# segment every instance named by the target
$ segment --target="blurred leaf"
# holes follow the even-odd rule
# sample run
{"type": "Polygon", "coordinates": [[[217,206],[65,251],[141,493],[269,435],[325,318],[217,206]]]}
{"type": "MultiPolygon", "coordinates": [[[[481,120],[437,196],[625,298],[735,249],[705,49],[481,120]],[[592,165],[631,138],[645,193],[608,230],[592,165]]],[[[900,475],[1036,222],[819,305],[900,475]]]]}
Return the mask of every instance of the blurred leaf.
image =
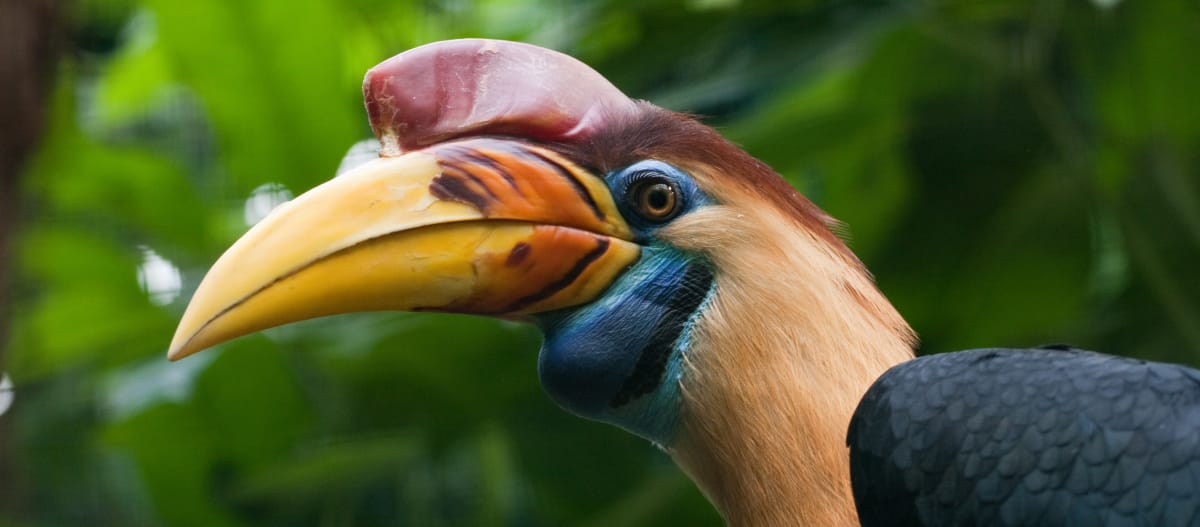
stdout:
{"type": "Polygon", "coordinates": [[[273,500],[285,507],[302,505],[306,502],[326,499],[332,491],[351,495],[364,491],[372,484],[393,479],[404,467],[422,453],[414,438],[402,435],[384,437],[355,439],[343,442],[337,442],[300,452],[294,456],[268,466],[262,466],[235,487],[231,494],[238,500],[253,501],[273,500]]]}
{"type": "Polygon", "coordinates": [[[673,471],[659,471],[643,479],[640,486],[632,488],[628,496],[613,502],[611,506],[585,525],[589,527],[610,527],[645,525],[652,523],[655,518],[663,517],[674,500],[691,482],[681,477],[673,471]]]}
{"type": "Polygon", "coordinates": [[[160,43],[172,63],[176,77],[197,93],[210,117],[225,164],[235,187],[244,193],[263,183],[282,179],[306,189],[331,176],[342,153],[363,131],[360,106],[353,101],[362,78],[348,78],[340,66],[341,54],[326,42],[342,33],[344,19],[329,1],[305,0],[294,2],[246,2],[226,1],[183,3],[152,0],[147,2],[157,22],[160,43]]]}
{"type": "Polygon", "coordinates": [[[162,92],[172,80],[169,60],[164,54],[161,46],[156,45],[158,30],[155,18],[150,12],[142,10],[130,17],[123,32],[127,42],[106,66],[106,73],[97,81],[96,110],[100,121],[109,127],[125,124],[133,120],[145,117],[156,110],[153,106],[147,107],[148,102],[162,96],[162,92]]]}
{"type": "Polygon", "coordinates": [[[150,409],[129,420],[112,425],[104,433],[104,440],[133,458],[141,470],[158,515],[166,524],[186,526],[226,526],[241,525],[219,503],[210,499],[210,478],[214,452],[207,427],[184,407],[173,404],[163,404],[150,409]]]}
{"type": "Polygon", "coordinates": [[[1129,139],[1148,137],[1192,142],[1200,136],[1200,125],[1191,113],[1179,110],[1191,104],[1191,98],[1200,88],[1200,73],[1192,65],[1193,58],[1177,51],[1200,47],[1200,35],[1195,31],[1197,14],[1196,6],[1181,2],[1166,2],[1122,5],[1105,20],[1107,42],[1096,42],[1093,37],[1085,42],[1103,50],[1099,55],[1090,50],[1079,50],[1083,64],[1098,69],[1094,72],[1099,77],[1097,99],[1100,117],[1114,138],[1129,139]]]}
{"type": "Polygon", "coordinates": [[[36,378],[96,357],[116,362],[161,351],[166,340],[146,340],[145,335],[168,335],[174,322],[161,311],[153,307],[138,287],[136,280],[137,261],[130,252],[121,251],[108,242],[72,228],[29,230],[23,240],[23,266],[42,283],[48,284],[26,308],[16,315],[15,334],[9,348],[9,367],[17,379],[36,378]]]}
{"type": "Polygon", "coordinates": [[[220,356],[197,378],[192,398],[197,412],[218,438],[213,443],[216,453],[232,462],[241,471],[256,471],[287,454],[291,446],[301,437],[309,422],[309,409],[284,354],[274,347],[255,345],[254,339],[244,339],[227,345],[220,356]],[[239,378],[252,380],[252,382],[235,382],[239,378]]]}

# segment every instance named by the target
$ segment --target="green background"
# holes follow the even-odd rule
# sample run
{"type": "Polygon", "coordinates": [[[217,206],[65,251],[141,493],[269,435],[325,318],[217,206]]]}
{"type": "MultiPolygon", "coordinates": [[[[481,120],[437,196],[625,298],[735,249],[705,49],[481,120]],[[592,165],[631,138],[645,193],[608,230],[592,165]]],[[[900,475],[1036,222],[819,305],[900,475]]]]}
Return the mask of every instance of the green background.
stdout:
{"type": "Polygon", "coordinates": [[[0,418],[0,526],[716,525],[720,518],[662,452],[617,429],[575,418],[553,406],[536,385],[538,334],[531,327],[459,316],[364,314],[301,323],[235,341],[179,363],[167,363],[164,351],[189,295],[214,259],[244,230],[255,209],[303,191],[330,177],[351,144],[370,135],[359,94],[364,70],[401,50],[440,39],[477,36],[522,40],[565,51],[594,66],[629,95],[701,115],[845,223],[849,242],[922,338],[922,354],[974,347],[1065,342],[1112,353],[1200,365],[1200,7],[1184,1],[775,2],[748,0],[639,1],[361,0],[80,0],[66,8],[67,40],[57,62],[45,136],[22,172],[21,218],[13,248],[9,333],[2,367],[14,384],[14,406],[0,418]]]}

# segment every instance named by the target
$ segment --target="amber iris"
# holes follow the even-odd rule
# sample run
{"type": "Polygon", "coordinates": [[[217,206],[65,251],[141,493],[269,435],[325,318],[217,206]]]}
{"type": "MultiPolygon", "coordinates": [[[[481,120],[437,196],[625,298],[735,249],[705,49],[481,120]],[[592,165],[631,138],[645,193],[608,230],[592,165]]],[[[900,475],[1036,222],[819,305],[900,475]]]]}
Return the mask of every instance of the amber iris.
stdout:
{"type": "Polygon", "coordinates": [[[635,183],[629,194],[635,212],[648,221],[661,222],[672,218],[677,211],[679,205],[678,192],[675,186],[666,178],[649,177],[635,183]]]}

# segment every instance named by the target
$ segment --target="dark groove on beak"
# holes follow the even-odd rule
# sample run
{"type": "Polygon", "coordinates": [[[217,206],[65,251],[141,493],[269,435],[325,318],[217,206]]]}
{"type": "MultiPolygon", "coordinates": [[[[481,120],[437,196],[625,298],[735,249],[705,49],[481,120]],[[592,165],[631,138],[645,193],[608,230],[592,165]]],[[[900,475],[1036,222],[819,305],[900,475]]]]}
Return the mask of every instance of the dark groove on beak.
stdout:
{"type": "Polygon", "coordinates": [[[515,179],[507,168],[499,161],[480,152],[474,151],[469,151],[460,148],[462,157],[468,160],[487,167],[491,169],[498,174],[515,190],[520,190],[515,179]]]}
{"type": "Polygon", "coordinates": [[[604,237],[596,237],[597,246],[586,254],[563,276],[536,292],[518,299],[507,307],[505,311],[514,312],[533,304],[546,299],[573,283],[594,262],[607,252],[611,244],[610,240],[604,237]]]}
{"type": "Polygon", "coordinates": [[[496,202],[500,200],[499,196],[488,186],[485,183],[476,173],[469,170],[462,170],[461,167],[449,167],[454,170],[461,170],[463,175],[469,179],[486,192],[491,201],[496,202]]]}
{"type": "Polygon", "coordinates": [[[562,177],[569,182],[578,195],[588,204],[597,219],[603,220],[605,216],[595,199],[583,184],[577,179],[573,173],[554,160],[536,151],[529,151],[527,152],[552,168],[562,177]]]}
{"type": "Polygon", "coordinates": [[[497,201],[496,197],[478,179],[463,173],[464,171],[454,166],[444,166],[442,174],[434,178],[429,187],[430,193],[438,199],[463,203],[471,205],[476,209],[486,214],[489,205],[497,201]],[[469,177],[491,195],[486,196],[472,189],[466,182],[469,177]]]}

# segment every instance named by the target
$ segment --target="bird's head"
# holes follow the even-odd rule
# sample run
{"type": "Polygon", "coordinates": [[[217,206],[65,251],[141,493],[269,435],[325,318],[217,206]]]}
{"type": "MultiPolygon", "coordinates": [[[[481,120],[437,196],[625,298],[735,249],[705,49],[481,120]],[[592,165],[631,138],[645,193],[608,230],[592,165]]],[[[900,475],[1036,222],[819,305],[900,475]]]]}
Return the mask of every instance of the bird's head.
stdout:
{"type": "Polygon", "coordinates": [[[829,229],[830,219],[768,168],[695,119],[628,98],[595,71],[563,54],[524,44],[482,40],[434,43],[399,55],[370,70],[363,84],[367,110],[381,145],[381,156],[308,192],[282,206],[248,232],[219,259],[196,291],[171,345],[170,357],[175,360],[240,335],[298,320],[351,311],[402,310],[469,313],[532,321],[545,332],[538,373],[545,389],[557,403],[578,415],[612,423],[670,448],[690,413],[727,411],[703,395],[729,378],[746,376],[747,387],[725,390],[752,403],[757,390],[779,390],[774,382],[798,382],[826,392],[817,370],[839,362],[834,378],[869,369],[872,380],[886,365],[852,357],[861,350],[834,350],[848,357],[821,357],[805,343],[832,341],[847,333],[878,330],[907,339],[907,328],[878,292],[856,258],[829,229]],[[764,370],[783,373],[785,381],[763,378],[764,370]]]}

